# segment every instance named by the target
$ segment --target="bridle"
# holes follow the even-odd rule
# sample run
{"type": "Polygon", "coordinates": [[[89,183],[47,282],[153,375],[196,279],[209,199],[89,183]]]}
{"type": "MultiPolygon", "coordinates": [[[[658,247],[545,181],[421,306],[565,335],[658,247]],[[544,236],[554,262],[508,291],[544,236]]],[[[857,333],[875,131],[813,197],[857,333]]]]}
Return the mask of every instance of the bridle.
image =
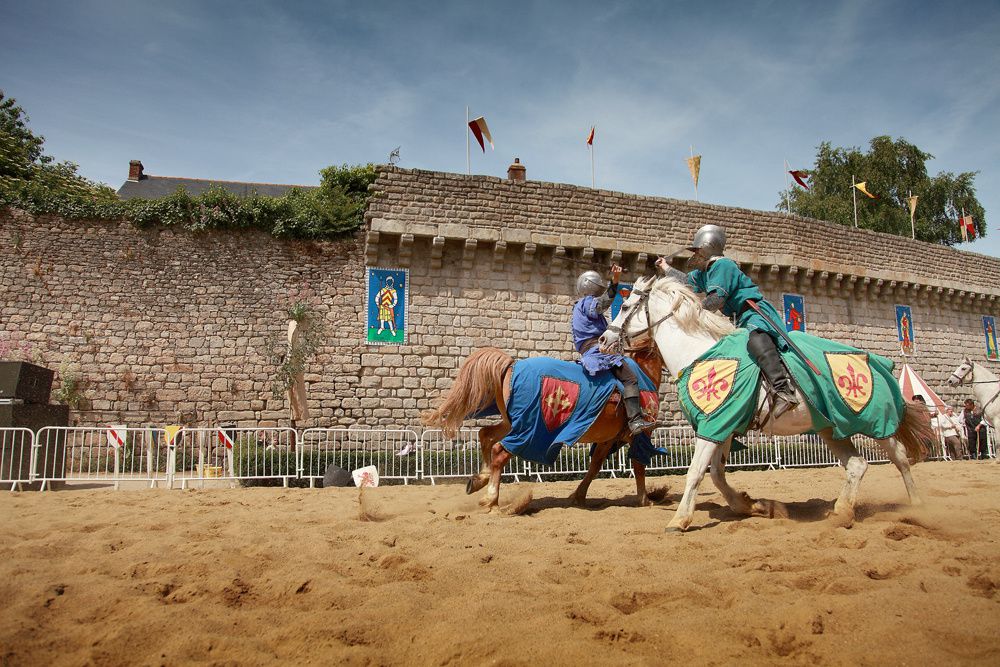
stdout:
{"type": "MultiPolygon", "coordinates": [[[[950,377],[956,380],[956,385],[961,385],[965,383],[964,380],[972,372],[974,378],[974,364],[970,359],[964,359],[962,365],[968,365],[968,370],[958,376],[958,368],[950,377]]],[[[990,399],[984,403],[981,409],[985,413],[986,407],[995,401],[1000,395],[1000,385],[998,389],[990,399]]],[[[968,384],[993,384],[995,380],[978,381],[972,380],[968,384]]]]}
{"type": "Polygon", "coordinates": [[[626,314],[624,319],[620,325],[610,325],[607,330],[615,333],[618,337],[614,347],[618,349],[619,353],[623,353],[632,349],[631,341],[648,331],[652,337],[654,328],[674,315],[675,311],[670,312],[652,323],[649,308],[649,303],[653,286],[656,282],[655,278],[646,290],[632,289],[631,295],[639,295],[640,299],[626,314]],[[640,307],[643,308],[646,316],[647,326],[631,335],[628,332],[628,327],[631,320],[640,307]]]}

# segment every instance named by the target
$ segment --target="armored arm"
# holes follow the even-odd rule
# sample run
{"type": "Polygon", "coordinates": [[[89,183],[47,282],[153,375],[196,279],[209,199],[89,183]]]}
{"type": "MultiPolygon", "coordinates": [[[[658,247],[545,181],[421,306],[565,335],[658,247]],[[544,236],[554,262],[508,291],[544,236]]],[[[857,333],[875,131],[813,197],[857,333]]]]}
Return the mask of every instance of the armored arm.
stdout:
{"type": "Polygon", "coordinates": [[[725,297],[724,297],[716,292],[709,292],[702,302],[702,306],[705,310],[712,311],[719,311],[725,303],[725,297]]]}
{"type": "Polygon", "coordinates": [[[609,281],[608,287],[605,293],[598,297],[597,297],[597,306],[598,312],[602,313],[608,309],[613,301],[618,287],[618,283],[614,281],[609,281]]]}

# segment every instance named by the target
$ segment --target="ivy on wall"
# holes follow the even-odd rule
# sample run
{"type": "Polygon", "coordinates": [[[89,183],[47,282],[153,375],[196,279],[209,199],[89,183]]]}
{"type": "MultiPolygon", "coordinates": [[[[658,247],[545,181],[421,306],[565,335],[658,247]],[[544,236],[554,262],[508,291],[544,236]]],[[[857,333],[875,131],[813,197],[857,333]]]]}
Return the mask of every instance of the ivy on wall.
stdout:
{"type": "Polygon", "coordinates": [[[189,231],[259,229],[279,238],[330,239],[349,234],[360,227],[376,173],[374,164],[332,166],[322,170],[320,187],[312,189],[293,189],[279,197],[256,195],[241,197],[219,188],[197,195],[190,195],[182,189],[162,198],[121,200],[109,186],[90,181],[77,173],[77,164],[57,161],[43,153],[44,138],[33,133],[27,124],[28,118],[23,109],[0,91],[0,207],[10,207],[36,214],[55,214],[67,219],[125,220],[139,227],[160,225],[185,229],[189,231]]]}

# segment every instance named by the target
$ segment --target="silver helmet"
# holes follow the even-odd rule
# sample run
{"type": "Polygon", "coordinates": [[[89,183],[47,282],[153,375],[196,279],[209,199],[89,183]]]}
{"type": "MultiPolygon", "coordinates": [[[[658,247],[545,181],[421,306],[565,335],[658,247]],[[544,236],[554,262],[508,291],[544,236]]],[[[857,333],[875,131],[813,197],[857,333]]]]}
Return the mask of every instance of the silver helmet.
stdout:
{"type": "Polygon", "coordinates": [[[578,296],[582,297],[587,295],[598,296],[602,294],[607,288],[607,283],[597,271],[589,270],[579,275],[576,284],[576,291],[578,296]]]}
{"type": "Polygon", "coordinates": [[[709,224],[701,227],[695,234],[692,243],[688,249],[706,258],[723,255],[726,241],[725,231],[722,227],[715,225],[709,224]]]}

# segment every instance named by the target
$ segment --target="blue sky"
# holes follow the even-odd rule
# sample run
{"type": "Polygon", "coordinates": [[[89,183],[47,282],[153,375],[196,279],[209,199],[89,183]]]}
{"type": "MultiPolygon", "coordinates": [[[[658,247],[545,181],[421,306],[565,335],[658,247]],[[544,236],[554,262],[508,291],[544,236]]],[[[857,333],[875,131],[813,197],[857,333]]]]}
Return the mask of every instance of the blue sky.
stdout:
{"type": "Polygon", "coordinates": [[[292,2],[73,2],[0,0],[0,88],[20,101],[53,157],[77,162],[85,176],[118,187],[126,177],[129,159],[142,159],[148,174],[285,183],[316,184],[318,170],[330,164],[383,162],[398,144],[403,167],[465,172],[465,107],[488,120],[497,150],[472,153],[472,173],[502,176],[516,155],[526,166],[529,179],[590,185],[590,164],[584,136],[595,123],[598,187],[688,200],[695,195],[685,161],[691,145],[702,156],[701,201],[772,211],[785,184],[783,159],[800,168],[811,167],[818,143],[863,147],[876,134],[904,137],[935,156],[928,171],[979,171],[976,188],[987,213],[989,237],[959,247],[1000,257],[1000,2],[987,2],[794,2],[292,2]]]}

